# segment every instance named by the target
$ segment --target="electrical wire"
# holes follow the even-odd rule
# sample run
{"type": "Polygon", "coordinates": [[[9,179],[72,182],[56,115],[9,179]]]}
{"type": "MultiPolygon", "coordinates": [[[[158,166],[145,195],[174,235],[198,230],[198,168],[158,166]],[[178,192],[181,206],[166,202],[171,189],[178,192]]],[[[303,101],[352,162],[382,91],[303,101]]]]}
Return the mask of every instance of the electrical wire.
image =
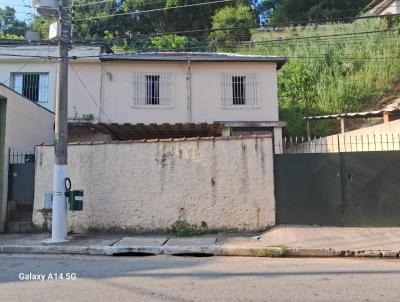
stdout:
{"type": "Polygon", "coordinates": [[[234,0],[216,0],[218,1],[209,2],[205,2],[192,4],[176,6],[160,8],[146,10],[138,11],[134,11],[121,13],[113,14],[102,16],[97,16],[85,18],[83,18],[72,20],[76,22],[91,20],[102,19],[112,17],[116,17],[130,15],[143,13],[147,13],[163,11],[167,11],[176,9],[194,7],[198,7],[208,5],[222,3],[231,2],[234,0]]]}
{"type": "Polygon", "coordinates": [[[69,65],[74,74],[75,74],[82,85],[88,94],[90,98],[95,105],[99,110],[99,112],[103,113],[109,120],[109,124],[110,123],[112,122],[110,117],[109,117],[107,113],[102,110],[100,105],[98,105],[95,99],[85,83],[73,66],[70,62],[69,65]]]}

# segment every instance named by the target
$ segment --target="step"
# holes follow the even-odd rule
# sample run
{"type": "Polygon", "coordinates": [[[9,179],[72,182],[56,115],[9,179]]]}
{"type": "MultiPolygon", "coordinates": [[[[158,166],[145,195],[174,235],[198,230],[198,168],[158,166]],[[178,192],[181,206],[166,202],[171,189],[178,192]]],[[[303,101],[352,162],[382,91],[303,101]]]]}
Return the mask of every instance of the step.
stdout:
{"type": "Polygon", "coordinates": [[[7,222],[5,225],[5,232],[8,233],[31,233],[35,230],[34,229],[32,222],[7,222]]]}
{"type": "Polygon", "coordinates": [[[9,220],[11,222],[31,222],[32,220],[32,212],[16,212],[12,214],[9,220]]]}

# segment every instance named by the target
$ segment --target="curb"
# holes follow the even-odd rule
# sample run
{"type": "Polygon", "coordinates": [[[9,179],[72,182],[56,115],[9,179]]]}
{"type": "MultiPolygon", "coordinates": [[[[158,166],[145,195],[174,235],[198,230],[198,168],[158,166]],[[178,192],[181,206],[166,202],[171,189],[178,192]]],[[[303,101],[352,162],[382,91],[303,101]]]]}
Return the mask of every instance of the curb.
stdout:
{"type": "Polygon", "coordinates": [[[4,245],[0,247],[0,253],[17,253],[40,254],[62,254],[85,255],[102,255],[107,256],[130,255],[137,256],[144,255],[173,255],[177,256],[181,255],[194,256],[229,256],[252,257],[317,257],[321,258],[344,257],[358,257],[381,258],[399,258],[400,251],[382,250],[352,250],[338,251],[331,249],[316,249],[296,248],[274,247],[253,247],[231,246],[218,246],[214,245],[210,246],[143,246],[65,246],[54,245],[33,246],[4,245]]]}

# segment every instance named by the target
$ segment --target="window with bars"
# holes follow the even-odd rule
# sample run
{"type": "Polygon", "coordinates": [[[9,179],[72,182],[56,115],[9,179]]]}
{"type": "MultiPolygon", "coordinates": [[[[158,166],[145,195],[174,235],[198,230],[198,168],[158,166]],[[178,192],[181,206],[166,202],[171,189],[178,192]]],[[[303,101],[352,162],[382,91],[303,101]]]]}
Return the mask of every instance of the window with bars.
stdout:
{"type": "Polygon", "coordinates": [[[48,102],[48,73],[11,73],[11,88],[13,89],[27,98],[35,102],[45,103],[48,102]]]}
{"type": "Polygon", "coordinates": [[[173,88],[174,82],[172,73],[159,73],[155,74],[142,72],[137,72],[139,73],[134,73],[133,90],[133,96],[134,106],[153,107],[167,107],[172,106],[173,96],[173,88]]]}
{"type": "Polygon", "coordinates": [[[159,105],[160,103],[160,76],[158,75],[146,75],[146,105],[159,105]]]}
{"type": "Polygon", "coordinates": [[[253,108],[259,106],[259,98],[258,85],[257,81],[256,74],[239,74],[225,73],[221,75],[222,97],[222,108],[253,108]]]}

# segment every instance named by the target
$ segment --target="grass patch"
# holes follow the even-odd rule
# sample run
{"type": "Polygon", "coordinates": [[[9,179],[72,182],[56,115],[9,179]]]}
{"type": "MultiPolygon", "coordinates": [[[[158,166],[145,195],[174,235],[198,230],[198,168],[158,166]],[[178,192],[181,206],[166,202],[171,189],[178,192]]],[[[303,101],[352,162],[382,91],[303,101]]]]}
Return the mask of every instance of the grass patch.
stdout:
{"type": "Polygon", "coordinates": [[[286,255],[288,248],[285,246],[278,246],[276,247],[272,247],[260,249],[259,248],[256,252],[256,256],[259,257],[282,257],[286,255]]]}
{"type": "Polygon", "coordinates": [[[190,237],[203,235],[210,234],[216,234],[217,230],[209,229],[207,223],[203,221],[200,225],[196,224],[190,224],[189,222],[182,220],[178,220],[168,229],[168,233],[169,233],[174,236],[179,237],[190,237]]]}

